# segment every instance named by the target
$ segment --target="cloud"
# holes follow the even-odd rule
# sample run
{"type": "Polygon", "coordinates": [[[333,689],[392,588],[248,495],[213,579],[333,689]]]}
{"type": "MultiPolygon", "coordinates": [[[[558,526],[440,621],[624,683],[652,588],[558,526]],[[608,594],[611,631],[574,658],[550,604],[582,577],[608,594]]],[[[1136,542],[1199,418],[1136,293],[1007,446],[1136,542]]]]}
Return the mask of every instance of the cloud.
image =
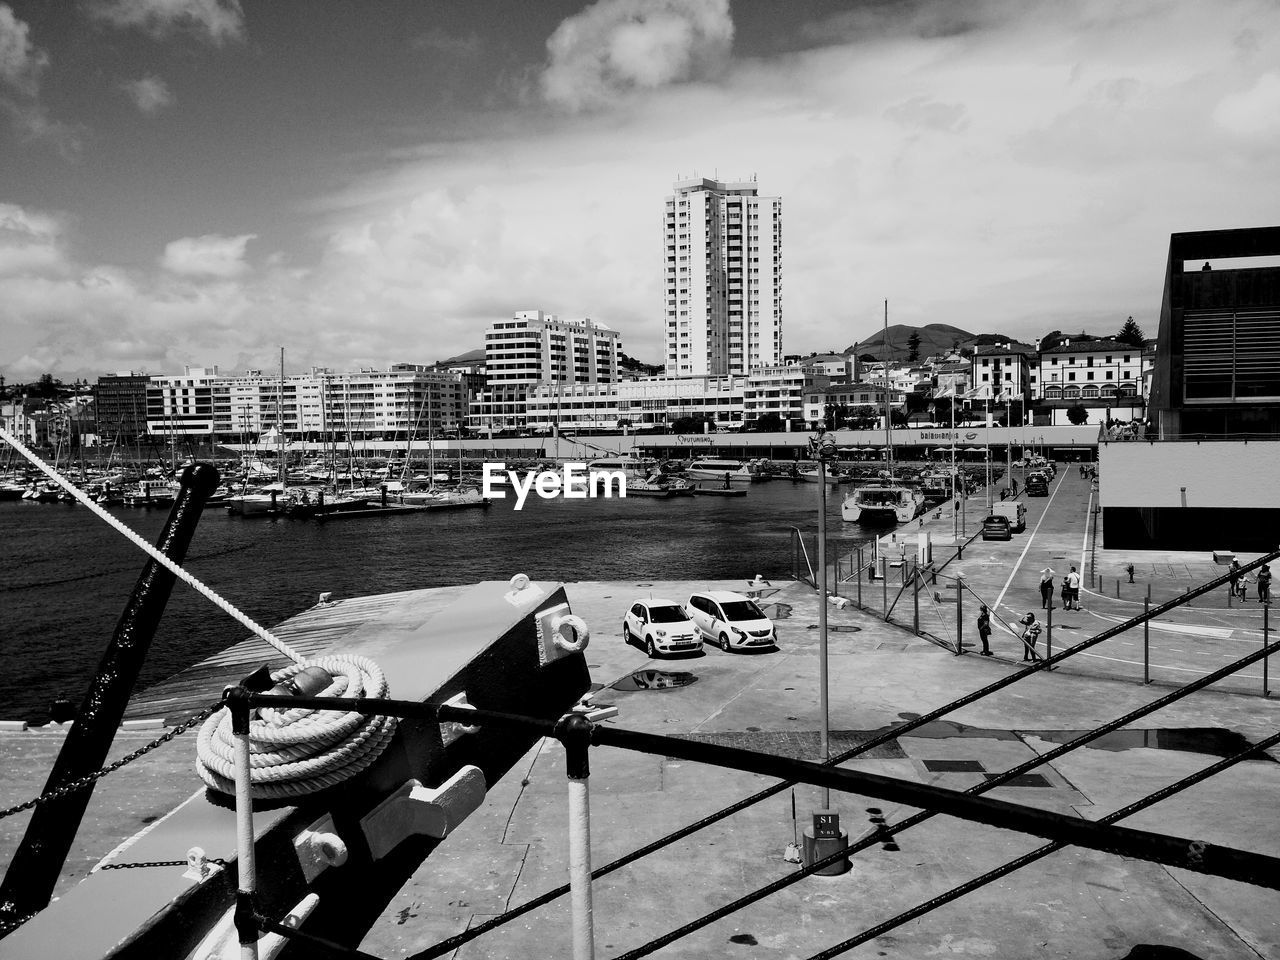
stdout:
{"type": "Polygon", "coordinates": [[[411,37],[410,44],[413,49],[431,54],[435,56],[462,59],[471,59],[481,51],[483,45],[479,34],[454,35],[438,28],[411,37]]]}
{"type": "Polygon", "coordinates": [[[18,19],[7,4],[0,3],[0,80],[13,90],[26,97],[35,97],[38,92],[40,77],[50,63],[47,54],[32,44],[29,38],[29,28],[26,23],[18,19]]]}
{"type": "Polygon", "coordinates": [[[65,265],[61,242],[62,226],[58,218],[44,213],[29,211],[15,204],[0,203],[0,277],[60,272],[65,265]]]}
{"type": "Polygon", "coordinates": [[[180,239],[167,243],[160,263],[164,270],[186,277],[231,278],[240,276],[249,269],[244,257],[247,243],[256,237],[256,233],[230,237],[208,235],[180,239]]]}
{"type": "Polygon", "coordinates": [[[713,75],[726,65],[735,31],[726,0],[601,0],[561,23],[547,41],[549,62],[540,79],[545,100],[574,112],[608,105],[632,90],[654,89],[678,82],[713,75]]]}
{"type": "Polygon", "coordinates": [[[240,0],[99,0],[89,8],[91,15],[100,20],[122,29],[139,29],[157,39],[163,39],[183,30],[216,45],[243,38],[244,20],[240,0]]]}
{"type": "Polygon", "coordinates": [[[1226,131],[1242,139],[1255,140],[1270,139],[1280,132],[1280,76],[1272,72],[1267,72],[1259,77],[1252,87],[1246,90],[1229,93],[1219,101],[1213,111],[1213,120],[1226,131]]]}
{"type": "Polygon", "coordinates": [[[175,98],[163,80],[156,75],[148,75],[136,80],[122,81],[118,87],[130,98],[141,113],[152,118],[175,103],[175,98]]]}

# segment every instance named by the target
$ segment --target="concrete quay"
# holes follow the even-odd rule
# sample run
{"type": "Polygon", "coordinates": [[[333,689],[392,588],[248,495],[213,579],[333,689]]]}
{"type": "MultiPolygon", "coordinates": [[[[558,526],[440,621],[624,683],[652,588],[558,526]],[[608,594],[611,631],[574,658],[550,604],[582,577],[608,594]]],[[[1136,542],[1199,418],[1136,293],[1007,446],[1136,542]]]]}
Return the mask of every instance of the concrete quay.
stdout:
{"type": "MultiPolygon", "coordinates": [[[[846,953],[852,957],[996,956],[1245,958],[1280,957],[1280,912],[1274,891],[1106,854],[1070,849],[1052,855],[846,953]]],[[[569,584],[569,601],[593,628],[587,654],[598,704],[616,703],[620,713],[605,724],[811,759],[820,755],[818,594],[804,584],[775,582],[762,599],[778,624],[779,649],[747,656],[709,649],[699,656],[653,662],[621,640],[621,616],[632,600],[651,596],[683,601],[694,588],[744,589],[751,570],[741,580],[704,582],[625,581],[569,584]],[[693,674],[691,685],[627,692],[612,686],[636,670],[693,674]]],[[[362,950],[387,958],[408,956],[567,881],[566,761],[556,741],[541,741],[488,795],[484,804],[426,860],[365,935],[362,950]]],[[[1036,838],[940,816],[856,856],[843,876],[809,878],[661,949],[659,957],[805,958],[1043,843],[1036,838]]],[[[1145,686],[1133,654],[1112,640],[1088,652],[1106,654],[1036,675],[845,763],[844,767],[962,790],[1168,692],[1145,686]]],[[[1192,695],[1093,745],[1074,751],[989,796],[1094,820],[1280,728],[1280,708],[1248,678],[1192,695]]],[[[789,789],[594,883],[597,955],[615,957],[796,869],[782,857],[794,834],[789,789]]],[[[850,605],[828,605],[831,753],[836,753],[1021,668],[1014,636],[996,631],[993,657],[956,656],[943,629],[955,606],[921,621],[933,638],[915,636],[901,602],[893,623],[850,605]]],[[[591,753],[592,846],[597,866],[773,784],[774,779],[599,747],[591,753]]],[[[1038,570],[1050,564],[1059,576],[1091,548],[1090,485],[1067,467],[1045,497],[1028,502],[1028,531],[1007,542],[971,541],[958,556],[938,550],[938,589],[957,574],[1006,620],[1039,607],[1038,570]]],[[[1126,825],[1280,856],[1274,797],[1280,785],[1280,754],[1272,750],[1124,821],[1126,825]]],[[[100,783],[60,888],[64,890],[120,841],[191,795],[194,738],[186,735],[100,783]]],[[[1224,596],[1169,616],[1170,631],[1151,630],[1153,682],[1166,687],[1258,644],[1259,605],[1227,608],[1224,596]]],[[[1132,613],[1150,583],[1153,597],[1168,597],[1222,569],[1200,555],[1125,556],[1100,549],[1086,556],[1107,576],[1135,564],[1135,585],[1122,584],[1121,598],[1086,588],[1081,613],[1055,613],[1055,649],[1132,613]]],[[[458,958],[569,956],[571,927],[567,896],[458,948],[458,958]]],[[[47,729],[0,734],[0,808],[38,794],[62,736],[47,729]]],[[[459,590],[440,587],[356,602],[346,608],[349,636],[359,634],[362,604],[383,621],[435,616],[459,590]]],[[[872,817],[898,821],[916,811],[853,794],[832,793],[832,802],[852,840],[873,830],[872,817]]],[[[821,802],[819,789],[797,785],[793,794],[801,831],[821,802]]],[[[0,866],[6,864],[27,817],[0,819],[0,866]]],[[[146,743],[157,731],[127,730],[118,735],[113,758],[146,743]]],[[[966,594],[965,623],[978,612],[966,594]]],[[[309,623],[310,611],[281,625],[309,623]]],[[[863,600],[880,599],[878,581],[863,600]]]]}

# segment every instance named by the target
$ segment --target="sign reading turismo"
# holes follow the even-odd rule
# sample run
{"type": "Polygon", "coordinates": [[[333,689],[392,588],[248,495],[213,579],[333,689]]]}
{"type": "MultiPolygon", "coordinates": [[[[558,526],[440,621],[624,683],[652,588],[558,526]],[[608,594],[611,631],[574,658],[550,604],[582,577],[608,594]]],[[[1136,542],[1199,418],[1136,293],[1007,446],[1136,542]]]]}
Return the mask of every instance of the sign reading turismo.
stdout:
{"type": "Polygon", "coordinates": [[[625,498],[627,482],[624,471],[588,470],[585,462],[566,462],[560,471],[523,471],[523,482],[519,472],[506,469],[506,463],[487,463],[483,463],[482,496],[486,498],[505,499],[506,493],[494,486],[509,483],[517,495],[514,510],[521,510],[530,491],[534,490],[542,499],[551,499],[558,496],[568,499],[585,499],[600,496],[611,498],[616,484],[617,496],[625,498]]]}

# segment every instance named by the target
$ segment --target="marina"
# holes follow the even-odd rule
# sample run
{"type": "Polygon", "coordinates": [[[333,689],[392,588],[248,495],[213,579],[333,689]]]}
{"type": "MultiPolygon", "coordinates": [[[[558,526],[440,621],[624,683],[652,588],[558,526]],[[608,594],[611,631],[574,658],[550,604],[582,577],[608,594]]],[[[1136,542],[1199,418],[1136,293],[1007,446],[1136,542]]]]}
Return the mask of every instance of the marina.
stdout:
{"type": "MultiPolygon", "coordinates": [[[[692,588],[742,590],[744,579],[577,581],[566,586],[568,602],[593,630],[586,653],[596,705],[617,707],[618,715],[600,722],[701,744],[739,746],[802,759],[820,755],[820,716],[808,691],[818,683],[817,604],[813,588],[780,575],[758,592],[778,628],[778,649],[753,656],[712,651],[655,662],[622,640],[621,612],[636,595],[683,597],[692,588]],[[691,673],[699,682],[672,689],[626,692],[622,680],[641,668],[691,673]]],[[[1095,956],[1109,944],[1162,943],[1198,957],[1268,955],[1280,947],[1269,891],[1078,849],[964,897],[963,910],[945,909],[873,942],[887,955],[913,956],[948,944],[1029,955],[1050,935],[1058,956],[1095,956]],[[1119,916],[1089,891],[1099,884],[1126,890],[1126,910],[1119,916]],[[1037,903],[1011,907],[1029,889],[1037,903]]],[[[431,853],[377,912],[316,913],[303,928],[379,957],[411,956],[444,938],[462,937],[459,956],[524,956],[535,939],[550,956],[568,952],[574,924],[563,900],[473,940],[468,932],[558,883],[568,842],[561,803],[565,754],[554,740],[543,740],[514,763],[520,777],[497,782],[472,815],[431,853]]],[[[1117,656],[1129,634],[1017,682],[1021,694],[966,706],[843,765],[849,769],[961,790],[1129,710],[1214,667],[1179,652],[1177,623],[1210,622],[1246,632],[1256,629],[1260,608],[1227,611],[1220,600],[1166,617],[1148,664],[1154,691],[1117,656]]],[[[806,954],[940,889],[904,863],[924,859],[943,886],[1027,850],[1023,837],[988,828],[929,825],[877,840],[855,858],[853,870],[788,885],[742,914],[698,926],[665,946],[663,954],[690,957],[738,949],[749,938],[769,956],[806,954]],[[798,909],[811,917],[803,926],[787,921],[798,909]]],[[[993,641],[997,657],[958,656],[946,617],[923,617],[917,634],[907,614],[884,619],[877,593],[896,578],[852,581],[835,564],[830,610],[831,750],[847,752],[1017,668],[1017,636],[1000,626],[993,641]]],[[[816,788],[800,785],[724,819],[664,855],[654,855],[594,883],[597,937],[617,956],[726,902],[747,887],[794,873],[783,849],[792,838],[791,795],[804,812],[822,801],[816,788]]],[[[1265,738],[1280,717],[1271,701],[1258,697],[1258,665],[1128,728],[1139,738],[1063,756],[991,795],[1089,820],[1123,803],[1129,792],[1205,766],[1228,733],[1243,744],[1265,738]]],[[[775,782],[770,778],[597,748],[592,751],[593,817],[601,863],[775,782]]],[[[939,584],[963,578],[1005,623],[1038,599],[1033,571],[1047,558],[1078,552],[1079,523],[1090,514],[1090,484],[1065,470],[1048,497],[1031,501],[1025,542],[946,541],[948,515],[936,510],[895,531],[906,542],[930,533],[939,584]]],[[[1267,800],[1280,778],[1273,750],[1161,806],[1158,819],[1137,818],[1135,825],[1196,837],[1211,823],[1214,842],[1268,849],[1267,800]]],[[[382,634],[375,624],[429,624],[476,588],[461,584],[363,597],[334,593],[279,626],[277,633],[311,656],[382,634]]],[[[115,815],[80,838],[58,888],[65,891],[113,849],[112,825],[147,820],[186,797],[178,772],[189,768],[190,744],[178,739],[102,785],[93,802],[115,815]]],[[[1140,567],[1128,598],[1108,596],[1126,557],[1086,543],[1096,569],[1082,614],[1060,614],[1054,651],[1126,615],[1145,590],[1162,602],[1213,575],[1213,562],[1174,553],[1140,567]]],[[[121,752],[182,720],[264,657],[262,644],[250,639],[135,695],[116,749],[121,752]]],[[[4,804],[38,790],[43,765],[62,737],[55,725],[0,736],[11,776],[4,785],[4,804]]],[[[900,805],[840,792],[833,802],[854,839],[875,838],[879,823],[893,823],[912,812],[900,805]]],[[[1231,635],[1203,633],[1202,649],[1238,657],[1231,635]]],[[[154,844],[111,855],[121,861],[168,856],[154,844]]],[[[15,936],[0,942],[0,957],[35,941],[15,936]]],[[[5,851],[19,824],[3,821],[5,851]]]]}

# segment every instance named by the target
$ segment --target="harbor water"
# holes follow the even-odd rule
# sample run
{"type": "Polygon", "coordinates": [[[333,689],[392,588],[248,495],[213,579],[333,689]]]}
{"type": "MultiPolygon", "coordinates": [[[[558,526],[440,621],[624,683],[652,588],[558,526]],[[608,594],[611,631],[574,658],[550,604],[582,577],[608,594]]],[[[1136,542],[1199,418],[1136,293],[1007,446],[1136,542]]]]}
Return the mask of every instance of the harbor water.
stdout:
{"type": "MultiPolygon", "coordinates": [[[[328,522],[230,517],[218,504],[207,507],[188,553],[187,569],[257,622],[270,626],[313,605],[322,591],[339,598],[509,578],[517,572],[544,580],[709,580],[790,577],[792,527],[802,530],[812,551],[817,523],[818,488],[815,484],[773,481],[750,485],[748,496],[569,500],[529,498],[519,512],[510,496],[486,510],[441,511],[328,522]]],[[[0,718],[43,722],[54,699],[80,700],[147,558],[136,547],[83,506],[19,501],[0,503],[0,649],[5,667],[0,685],[0,718]]],[[[186,585],[178,583],[153,643],[140,684],[155,682],[245,637],[245,629],[186,585]]],[[[848,487],[827,489],[828,537],[854,546],[876,532],[840,521],[839,506],[848,487]]],[[[168,512],[114,507],[112,511],[149,542],[155,542],[168,512]]],[[[612,623],[595,625],[608,635],[618,628],[612,623]]],[[[618,598],[619,624],[628,598],[618,598]]]]}

